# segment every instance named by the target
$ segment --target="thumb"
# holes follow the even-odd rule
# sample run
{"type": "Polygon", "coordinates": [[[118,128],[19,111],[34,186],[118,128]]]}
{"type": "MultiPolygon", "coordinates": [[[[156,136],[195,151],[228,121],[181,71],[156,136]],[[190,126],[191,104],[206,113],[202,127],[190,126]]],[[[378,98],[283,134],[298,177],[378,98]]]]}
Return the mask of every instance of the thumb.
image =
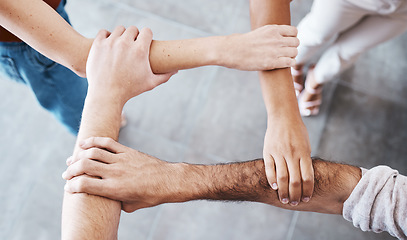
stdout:
{"type": "Polygon", "coordinates": [[[173,72],[162,74],[156,74],[154,79],[154,83],[158,85],[157,86],[162,84],[166,82],[174,75],[179,71],[175,71],[173,72]]]}

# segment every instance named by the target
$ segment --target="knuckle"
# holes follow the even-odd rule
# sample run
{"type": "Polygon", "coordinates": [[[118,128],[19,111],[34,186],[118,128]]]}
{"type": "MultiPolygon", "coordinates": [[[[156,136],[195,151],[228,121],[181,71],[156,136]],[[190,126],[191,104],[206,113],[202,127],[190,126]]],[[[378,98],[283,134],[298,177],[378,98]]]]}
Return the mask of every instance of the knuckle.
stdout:
{"type": "Polygon", "coordinates": [[[79,160],[81,161],[78,161],[77,167],[78,171],[82,171],[87,168],[88,164],[87,165],[87,161],[83,160],[79,160]]]}
{"type": "Polygon", "coordinates": [[[303,178],[303,183],[306,185],[312,185],[314,181],[315,180],[311,177],[308,176],[304,177],[303,178]]]}
{"type": "Polygon", "coordinates": [[[86,191],[87,185],[87,183],[86,178],[81,177],[81,179],[80,177],[77,181],[77,191],[82,192],[82,191],[86,191]]]}
{"type": "Polygon", "coordinates": [[[294,188],[298,188],[301,187],[301,182],[297,180],[294,180],[290,181],[290,186],[294,188]]]}
{"type": "Polygon", "coordinates": [[[91,148],[93,149],[90,149],[88,158],[93,159],[93,158],[97,158],[99,155],[99,149],[95,148],[91,148]]]}
{"type": "Polygon", "coordinates": [[[101,139],[101,142],[102,146],[108,146],[112,144],[112,139],[110,138],[105,138],[101,139]]]}
{"type": "Polygon", "coordinates": [[[286,174],[279,174],[277,178],[278,181],[281,182],[287,182],[288,180],[288,175],[286,174]]]}
{"type": "Polygon", "coordinates": [[[295,38],[294,42],[294,46],[297,47],[300,45],[300,40],[297,38],[295,38]]]}

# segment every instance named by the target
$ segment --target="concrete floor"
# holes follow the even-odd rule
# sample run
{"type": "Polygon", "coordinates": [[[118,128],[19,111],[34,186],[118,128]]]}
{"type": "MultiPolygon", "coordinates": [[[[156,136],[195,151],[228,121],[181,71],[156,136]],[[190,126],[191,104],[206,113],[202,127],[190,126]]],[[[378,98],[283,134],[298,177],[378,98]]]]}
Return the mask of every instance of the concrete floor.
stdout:
{"type": "MultiPolygon", "coordinates": [[[[266,116],[256,73],[236,71],[218,67],[205,67],[181,72],[168,83],[129,102],[126,107],[130,124],[121,132],[120,141],[124,144],[165,160],[198,163],[214,163],[261,158],[266,121],[266,116]]],[[[331,160],[370,167],[381,164],[389,165],[406,175],[407,137],[407,80],[407,35],[403,35],[369,51],[360,58],[356,65],[327,86],[324,91],[324,102],[320,116],[304,119],[309,131],[314,154],[331,160]]],[[[75,138],[67,133],[48,113],[41,109],[29,91],[23,86],[0,78],[0,153],[0,239],[14,240],[27,239],[58,239],[60,235],[60,221],[64,182],[60,176],[65,168],[65,160],[71,153],[75,138]]],[[[251,203],[229,203],[197,201],[181,204],[168,204],[138,211],[132,214],[122,214],[119,239],[270,239],[281,240],[302,239],[393,239],[386,233],[378,234],[361,232],[340,216],[288,211],[261,204],[251,203]]],[[[74,26],[81,33],[89,37],[94,36],[100,28],[112,29],[118,24],[152,27],[155,39],[181,39],[249,31],[248,0],[191,0],[187,1],[171,0],[136,1],[132,0],[69,0],[67,8],[74,26]]],[[[293,24],[297,24],[309,9],[312,0],[296,0],[292,5],[293,24]]]]}

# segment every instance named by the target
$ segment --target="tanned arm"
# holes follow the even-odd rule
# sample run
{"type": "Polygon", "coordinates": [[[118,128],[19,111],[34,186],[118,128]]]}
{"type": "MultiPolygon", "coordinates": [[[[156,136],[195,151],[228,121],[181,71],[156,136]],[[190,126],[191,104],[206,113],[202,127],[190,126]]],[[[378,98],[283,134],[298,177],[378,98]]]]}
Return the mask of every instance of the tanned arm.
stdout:
{"type": "MultiPolygon", "coordinates": [[[[295,49],[298,45],[280,34],[289,32],[290,37],[296,36],[295,28],[290,26],[265,26],[264,28],[245,34],[237,34],[185,40],[163,41],[152,41],[150,61],[154,73],[166,73],[178,70],[208,65],[216,65],[243,70],[258,70],[271,69],[291,66],[296,55],[295,49]],[[293,50],[287,51],[279,45],[282,41],[293,50]]],[[[93,39],[87,39],[74,30],[64,19],[42,0],[2,0],[0,4],[0,25],[38,51],[53,60],[69,68],[81,76],[85,76],[86,61],[93,39]]]]}
{"type": "Polygon", "coordinates": [[[166,162],[122,145],[109,138],[90,138],[81,142],[80,146],[83,150],[76,156],[68,160],[68,169],[62,176],[68,180],[65,189],[73,193],[83,192],[103,196],[123,202],[123,210],[131,212],[141,208],[150,207],[163,203],[182,202],[199,199],[241,201],[251,201],[264,203],[287,209],[337,214],[341,214],[343,204],[361,178],[361,168],[314,159],[313,166],[315,171],[314,190],[313,198],[307,203],[299,203],[298,207],[280,203],[277,193],[269,186],[266,176],[264,163],[263,159],[238,163],[211,165],[198,165],[182,163],[172,163],[166,162]],[[88,176],[98,176],[99,178],[92,178],[88,176]]]}
{"type": "MultiPolygon", "coordinates": [[[[86,98],[77,142],[92,136],[103,136],[117,139],[119,133],[122,108],[129,99],[155,87],[169,79],[171,74],[153,75],[148,59],[150,46],[152,39],[152,32],[148,29],[143,29],[140,33],[136,27],[131,27],[126,30],[122,27],[118,27],[111,35],[106,30],[99,33],[90,52],[87,69],[89,85],[87,98],[86,98]]],[[[85,194],[75,194],[65,193],[62,216],[62,239],[101,239],[117,239],[117,231],[120,217],[121,203],[107,198],[85,194]]],[[[78,154],[78,144],[76,144],[74,155],[78,154]]]]}
{"type": "MultiPolygon", "coordinates": [[[[313,190],[313,170],[310,156],[311,152],[307,130],[304,125],[300,116],[291,76],[290,70],[287,68],[270,71],[263,71],[259,72],[261,86],[268,117],[267,126],[264,143],[263,153],[268,181],[270,185],[273,189],[278,190],[280,201],[285,204],[289,203],[294,206],[299,204],[299,201],[308,202],[311,197],[313,190]]],[[[290,24],[290,0],[250,0],[250,7],[252,30],[267,24],[290,24]]]]}

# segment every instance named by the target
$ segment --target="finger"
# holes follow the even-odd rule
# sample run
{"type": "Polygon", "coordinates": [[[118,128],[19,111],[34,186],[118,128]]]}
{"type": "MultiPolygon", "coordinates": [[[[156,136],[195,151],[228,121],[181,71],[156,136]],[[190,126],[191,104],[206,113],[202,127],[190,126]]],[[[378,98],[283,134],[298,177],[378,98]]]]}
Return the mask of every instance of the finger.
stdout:
{"type": "Polygon", "coordinates": [[[72,161],[73,163],[79,160],[84,159],[89,159],[98,161],[104,163],[108,164],[115,163],[115,154],[108,151],[104,149],[98,148],[91,148],[89,149],[80,151],[77,155],[75,160],[72,161]]]}
{"type": "Polygon", "coordinates": [[[105,149],[113,153],[120,153],[124,152],[127,148],[127,147],[122,145],[111,138],[103,137],[91,137],[80,142],[79,145],[82,149],[98,148],[105,149]]]}
{"type": "Polygon", "coordinates": [[[156,74],[154,78],[154,82],[156,85],[157,86],[166,82],[174,75],[179,71],[177,71],[173,72],[164,74],[156,74]]]}
{"type": "Polygon", "coordinates": [[[278,57],[282,57],[295,58],[298,54],[298,49],[294,47],[284,47],[280,49],[280,56],[278,57]]]}
{"type": "Polygon", "coordinates": [[[151,29],[147,28],[142,28],[144,29],[141,29],[136,42],[140,48],[144,50],[148,53],[147,56],[148,58],[149,56],[150,48],[152,40],[153,35],[151,29]]]}
{"type": "Polygon", "coordinates": [[[309,157],[305,158],[300,159],[300,164],[302,183],[302,200],[303,202],[307,202],[311,199],[314,187],[314,171],[312,163],[312,159],[309,157]]]}
{"type": "Polygon", "coordinates": [[[279,57],[275,62],[275,68],[284,68],[291,67],[295,66],[296,62],[294,58],[286,57],[279,57]]]}
{"type": "Polygon", "coordinates": [[[67,181],[64,187],[64,190],[71,193],[87,193],[93,195],[101,196],[110,198],[111,197],[109,193],[110,193],[109,188],[106,183],[105,180],[94,178],[86,175],[82,175],[77,177],[71,179],[71,180],[67,181]]]}
{"type": "Polygon", "coordinates": [[[279,27],[279,31],[282,36],[289,37],[296,37],[298,33],[298,31],[296,27],[288,25],[278,25],[279,27]]]}
{"type": "Polygon", "coordinates": [[[74,158],[75,157],[71,156],[67,158],[66,163],[67,166],[71,165],[74,159],[74,158]]]}
{"type": "Polygon", "coordinates": [[[114,30],[110,35],[108,38],[111,39],[117,38],[121,36],[125,31],[126,30],[124,26],[117,26],[114,30]]]}
{"type": "Polygon", "coordinates": [[[295,206],[299,204],[301,198],[302,192],[302,184],[301,179],[300,166],[299,162],[295,159],[286,159],[288,169],[289,173],[289,191],[290,205],[295,206]]]}
{"type": "Polygon", "coordinates": [[[286,163],[283,157],[274,157],[276,168],[277,181],[278,189],[278,193],[280,200],[283,204],[285,204],[289,203],[289,194],[288,190],[289,188],[288,183],[289,177],[286,163]]]}
{"type": "Polygon", "coordinates": [[[273,157],[269,154],[264,154],[264,160],[266,176],[269,184],[272,188],[273,190],[277,190],[278,188],[277,182],[276,175],[275,165],[273,157]]]}
{"type": "Polygon", "coordinates": [[[283,39],[282,46],[285,47],[293,47],[297,48],[300,44],[300,42],[298,38],[296,37],[284,37],[283,39]]]}
{"type": "Polygon", "coordinates": [[[139,33],[139,31],[137,27],[135,26],[131,26],[129,27],[128,27],[122,35],[122,37],[127,39],[128,40],[135,41],[139,33]]]}
{"type": "Polygon", "coordinates": [[[82,159],[70,165],[67,169],[62,175],[62,178],[66,180],[70,180],[74,177],[79,176],[85,174],[91,176],[103,178],[104,177],[104,173],[106,173],[106,165],[102,163],[88,159],[82,159]]]}
{"type": "Polygon", "coordinates": [[[103,29],[101,30],[100,30],[95,38],[95,42],[97,40],[99,41],[103,39],[106,39],[108,36],[109,38],[110,32],[106,31],[108,30],[103,29]]]}

